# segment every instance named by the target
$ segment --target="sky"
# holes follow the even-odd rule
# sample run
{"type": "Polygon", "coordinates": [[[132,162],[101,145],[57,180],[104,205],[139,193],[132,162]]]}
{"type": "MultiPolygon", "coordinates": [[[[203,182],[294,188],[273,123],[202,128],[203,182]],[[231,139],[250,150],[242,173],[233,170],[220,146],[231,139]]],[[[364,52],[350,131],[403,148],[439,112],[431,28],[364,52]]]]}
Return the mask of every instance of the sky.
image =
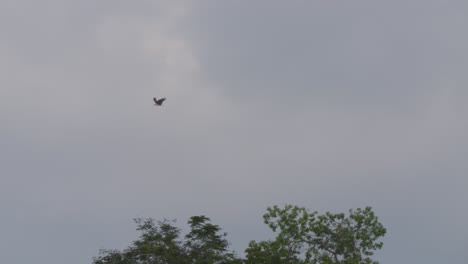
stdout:
{"type": "Polygon", "coordinates": [[[375,256],[380,263],[463,264],[468,258],[467,202],[468,138],[468,73],[468,1],[402,0],[387,1],[271,0],[227,1],[132,0],[0,0],[0,257],[2,263],[90,264],[100,249],[123,249],[138,237],[133,218],[177,219],[182,227],[189,216],[205,214],[226,231],[234,249],[241,255],[250,240],[263,240],[274,236],[262,222],[267,206],[293,204],[322,212],[345,212],[349,209],[371,206],[387,230],[383,249],[375,256]],[[168,97],[163,107],[153,107],[152,97],[168,97]]]}

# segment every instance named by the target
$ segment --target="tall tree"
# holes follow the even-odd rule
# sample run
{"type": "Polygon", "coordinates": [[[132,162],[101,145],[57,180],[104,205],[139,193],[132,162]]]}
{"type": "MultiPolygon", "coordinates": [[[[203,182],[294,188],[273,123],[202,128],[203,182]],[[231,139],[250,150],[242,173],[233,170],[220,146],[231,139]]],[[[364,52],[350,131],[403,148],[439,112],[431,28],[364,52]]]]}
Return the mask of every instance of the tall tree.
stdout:
{"type": "Polygon", "coordinates": [[[96,264],[231,264],[242,263],[235,257],[234,253],[228,250],[228,243],[226,239],[226,233],[222,233],[219,226],[211,224],[210,219],[205,216],[192,216],[188,222],[190,227],[190,232],[186,235],[184,240],[180,235],[181,232],[179,228],[175,227],[171,221],[156,221],[153,219],[136,219],[137,226],[137,230],[141,232],[139,239],[133,242],[131,246],[122,251],[116,250],[101,250],[99,257],[94,258],[93,263],[96,264]]]}
{"type": "Polygon", "coordinates": [[[226,239],[226,233],[221,233],[221,229],[219,226],[211,224],[206,216],[194,216],[190,218],[189,223],[191,230],[186,236],[185,248],[187,249],[188,255],[191,263],[198,264],[230,263],[236,260],[233,253],[227,251],[229,243],[226,239]]]}
{"type": "Polygon", "coordinates": [[[342,213],[337,214],[327,213],[320,215],[316,212],[309,213],[305,208],[289,205],[282,208],[276,206],[268,208],[263,220],[277,235],[275,240],[258,242],[252,241],[246,251],[246,264],[274,264],[278,263],[297,264],[372,264],[379,263],[370,258],[375,250],[381,249],[384,243],[377,241],[387,232],[370,207],[363,209],[350,210],[348,216],[342,213]]]}

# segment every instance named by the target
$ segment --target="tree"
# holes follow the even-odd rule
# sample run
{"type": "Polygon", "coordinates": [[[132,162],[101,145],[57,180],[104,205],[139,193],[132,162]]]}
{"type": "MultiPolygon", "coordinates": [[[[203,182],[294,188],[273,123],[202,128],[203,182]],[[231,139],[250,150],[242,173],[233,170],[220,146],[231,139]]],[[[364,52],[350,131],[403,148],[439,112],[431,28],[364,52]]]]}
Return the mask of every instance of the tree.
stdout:
{"type": "Polygon", "coordinates": [[[327,213],[320,215],[316,212],[309,213],[306,208],[288,205],[282,208],[276,206],[268,208],[263,220],[274,232],[278,232],[275,240],[258,242],[252,241],[246,251],[246,264],[274,264],[278,263],[297,264],[378,264],[378,262],[371,259],[374,251],[382,248],[383,243],[377,241],[387,232],[370,207],[363,209],[349,210],[349,216],[342,213],[337,214],[327,213]]]}
{"type": "Polygon", "coordinates": [[[374,252],[382,248],[383,243],[378,240],[385,235],[386,230],[375,215],[371,208],[349,210],[349,214],[340,213],[334,214],[328,212],[321,215],[316,212],[311,213],[303,207],[288,205],[283,208],[276,206],[267,208],[267,212],[263,217],[265,222],[276,234],[276,239],[257,242],[252,240],[245,251],[246,255],[245,259],[241,259],[228,249],[229,244],[226,238],[227,234],[222,232],[220,227],[211,223],[209,218],[205,216],[193,216],[188,220],[189,232],[182,237],[180,229],[174,226],[172,222],[167,220],[159,221],[152,219],[136,219],[137,230],[141,232],[140,237],[124,250],[101,250],[99,256],[93,259],[93,264],[379,264],[371,258],[374,252]]]}
{"type": "Polygon", "coordinates": [[[114,250],[101,250],[99,257],[94,258],[93,263],[96,264],[233,264],[242,263],[235,257],[234,253],[228,251],[228,243],[226,239],[226,233],[221,233],[221,227],[211,224],[209,218],[204,216],[192,216],[188,222],[190,226],[190,232],[185,236],[185,240],[180,237],[180,229],[172,225],[172,221],[156,221],[153,219],[136,219],[137,230],[141,232],[139,239],[133,242],[131,246],[122,251],[114,250]]]}
{"type": "Polygon", "coordinates": [[[225,238],[228,233],[221,233],[221,229],[219,226],[211,224],[206,216],[195,216],[190,218],[189,223],[191,230],[185,237],[186,241],[184,245],[189,259],[189,263],[203,264],[222,263],[241,263],[232,252],[228,252],[229,243],[225,238]]]}

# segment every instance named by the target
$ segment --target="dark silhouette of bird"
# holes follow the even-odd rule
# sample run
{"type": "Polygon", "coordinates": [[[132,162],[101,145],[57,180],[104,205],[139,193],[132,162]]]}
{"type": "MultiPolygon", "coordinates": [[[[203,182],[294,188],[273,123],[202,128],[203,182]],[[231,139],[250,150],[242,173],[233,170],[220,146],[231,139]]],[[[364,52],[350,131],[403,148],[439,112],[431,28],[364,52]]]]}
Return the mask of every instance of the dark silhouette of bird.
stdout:
{"type": "Polygon", "coordinates": [[[153,100],[155,104],[155,106],[161,106],[166,99],[167,98],[162,98],[158,100],[157,98],[153,98],[153,100]]]}

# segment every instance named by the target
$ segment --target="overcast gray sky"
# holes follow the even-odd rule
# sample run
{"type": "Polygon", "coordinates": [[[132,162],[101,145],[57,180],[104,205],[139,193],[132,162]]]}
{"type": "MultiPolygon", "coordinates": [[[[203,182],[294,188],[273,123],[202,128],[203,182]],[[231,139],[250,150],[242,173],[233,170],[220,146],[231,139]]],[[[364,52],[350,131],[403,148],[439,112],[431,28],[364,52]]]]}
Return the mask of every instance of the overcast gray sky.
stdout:
{"type": "Polygon", "coordinates": [[[214,0],[186,1],[163,0],[0,0],[0,263],[89,264],[100,248],[124,248],[137,236],[132,219],[136,217],[177,218],[181,226],[190,215],[205,214],[227,231],[234,249],[241,253],[251,239],[262,240],[271,235],[260,218],[267,206],[291,203],[315,210],[339,212],[358,207],[372,206],[388,231],[383,250],[377,255],[381,263],[462,264],[468,259],[467,203],[468,135],[468,73],[468,1],[404,0],[383,1],[275,0],[224,1],[214,0]],[[152,106],[152,96],[168,98],[162,108],[152,106]]]}

